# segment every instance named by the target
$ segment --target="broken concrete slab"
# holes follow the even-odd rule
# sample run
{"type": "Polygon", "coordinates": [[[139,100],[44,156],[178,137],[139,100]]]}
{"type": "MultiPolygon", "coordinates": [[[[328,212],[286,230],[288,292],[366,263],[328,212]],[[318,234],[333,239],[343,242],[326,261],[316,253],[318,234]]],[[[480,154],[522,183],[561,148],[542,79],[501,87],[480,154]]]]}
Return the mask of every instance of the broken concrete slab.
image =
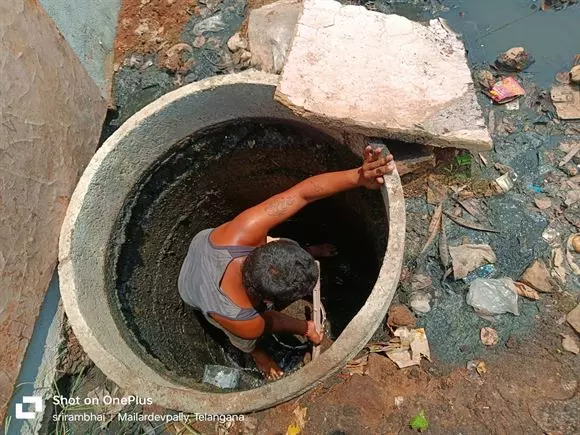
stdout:
{"type": "Polygon", "coordinates": [[[551,92],[551,98],[556,110],[558,117],[565,120],[580,119],[580,87],[573,85],[553,85],[551,92]]]}
{"type": "Polygon", "coordinates": [[[445,26],[443,20],[431,20],[428,27],[399,16],[372,12],[357,6],[344,6],[334,0],[306,0],[275,96],[277,100],[310,121],[327,127],[368,135],[438,146],[485,150],[492,149],[492,142],[479,107],[463,44],[454,33],[445,26]]]}
{"type": "Polygon", "coordinates": [[[283,66],[294,35],[299,15],[302,10],[301,0],[280,0],[276,2],[251,11],[248,26],[249,47],[251,54],[251,65],[264,72],[279,74],[283,66]]]}
{"type": "Polygon", "coordinates": [[[550,293],[555,290],[550,278],[550,273],[545,263],[540,260],[535,260],[524,272],[519,280],[536,290],[543,293],[550,293]]]}

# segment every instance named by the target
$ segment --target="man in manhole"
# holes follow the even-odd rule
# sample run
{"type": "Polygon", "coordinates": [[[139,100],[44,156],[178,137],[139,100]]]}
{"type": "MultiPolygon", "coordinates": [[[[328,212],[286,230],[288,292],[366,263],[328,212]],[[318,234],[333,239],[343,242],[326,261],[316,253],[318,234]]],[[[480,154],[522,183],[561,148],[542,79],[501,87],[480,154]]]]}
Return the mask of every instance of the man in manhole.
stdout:
{"type": "Polygon", "coordinates": [[[308,204],[334,194],[359,187],[378,189],[384,181],[382,176],[391,173],[395,167],[392,155],[382,156],[380,148],[373,149],[368,145],[364,152],[364,161],[360,167],[349,170],[325,173],[311,177],[253,207],[246,210],[233,219],[216,228],[211,228],[201,231],[193,238],[179,276],[178,286],[180,295],[184,302],[201,311],[208,322],[225,333],[233,346],[252,356],[257,366],[264,374],[267,379],[278,379],[284,374],[272,358],[259,344],[259,339],[268,334],[284,333],[304,336],[314,344],[319,344],[323,337],[317,332],[313,321],[301,320],[271,309],[310,296],[317,281],[319,272],[313,256],[292,240],[280,239],[268,242],[269,231],[291,217],[308,204]]]}

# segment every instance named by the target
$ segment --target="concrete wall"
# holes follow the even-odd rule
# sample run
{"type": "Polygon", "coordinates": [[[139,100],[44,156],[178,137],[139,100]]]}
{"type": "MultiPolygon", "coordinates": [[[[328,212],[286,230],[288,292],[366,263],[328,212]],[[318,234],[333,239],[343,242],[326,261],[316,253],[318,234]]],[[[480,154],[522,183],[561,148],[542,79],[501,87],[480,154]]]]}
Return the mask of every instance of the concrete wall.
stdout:
{"type": "Polygon", "coordinates": [[[80,2],[73,0],[39,0],[41,4],[54,21],[66,40],[70,45],[91,77],[99,87],[104,98],[109,100],[110,96],[113,71],[113,46],[120,7],[120,0],[93,0],[80,2]]]}
{"type": "Polygon", "coordinates": [[[0,422],[3,420],[37,316],[57,260],[58,235],[71,194],[79,177],[95,150],[106,111],[106,105],[98,88],[46,13],[35,0],[0,1],[0,229],[0,384],[0,422]]]}

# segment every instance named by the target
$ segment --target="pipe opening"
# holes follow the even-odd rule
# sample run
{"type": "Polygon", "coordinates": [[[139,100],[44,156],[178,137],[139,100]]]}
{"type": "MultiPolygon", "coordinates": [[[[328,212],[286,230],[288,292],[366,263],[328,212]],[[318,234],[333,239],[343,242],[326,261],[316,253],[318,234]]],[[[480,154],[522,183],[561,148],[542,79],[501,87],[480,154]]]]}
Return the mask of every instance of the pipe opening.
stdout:
{"type": "MultiPolygon", "coordinates": [[[[251,362],[232,348],[219,332],[203,325],[195,310],[182,302],[177,290],[177,278],[191,239],[199,230],[220,225],[246,209],[312,175],[354,167],[360,164],[360,158],[333,139],[303,124],[269,119],[252,119],[222,124],[196,133],[176,144],[146,172],[127,199],[111,236],[107,270],[110,306],[119,329],[132,350],[160,374],[180,384],[201,390],[212,391],[201,383],[205,364],[213,364],[246,367],[248,376],[240,389],[249,389],[262,385],[261,376],[251,370],[251,362]]],[[[338,256],[321,260],[321,282],[323,301],[329,321],[331,338],[336,338],[363,305],[374,286],[385,254],[387,232],[384,203],[379,192],[357,189],[311,204],[294,217],[273,231],[271,235],[291,238],[303,245],[330,243],[337,247],[338,256]]]]}

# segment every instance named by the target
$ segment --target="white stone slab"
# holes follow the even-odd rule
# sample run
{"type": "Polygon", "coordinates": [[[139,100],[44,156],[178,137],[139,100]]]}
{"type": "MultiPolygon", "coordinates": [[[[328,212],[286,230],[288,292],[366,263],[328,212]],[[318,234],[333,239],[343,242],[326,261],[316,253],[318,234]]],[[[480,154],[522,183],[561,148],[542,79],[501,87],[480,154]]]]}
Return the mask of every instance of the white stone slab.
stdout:
{"type": "Polygon", "coordinates": [[[423,25],[400,16],[377,13],[358,6],[344,6],[334,0],[306,0],[275,96],[278,101],[290,107],[293,111],[315,123],[368,135],[399,139],[432,145],[484,150],[491,149],[492,145],[476,95],[463,44],[440,20],[432,20],[429,25],[423,25]]]}

